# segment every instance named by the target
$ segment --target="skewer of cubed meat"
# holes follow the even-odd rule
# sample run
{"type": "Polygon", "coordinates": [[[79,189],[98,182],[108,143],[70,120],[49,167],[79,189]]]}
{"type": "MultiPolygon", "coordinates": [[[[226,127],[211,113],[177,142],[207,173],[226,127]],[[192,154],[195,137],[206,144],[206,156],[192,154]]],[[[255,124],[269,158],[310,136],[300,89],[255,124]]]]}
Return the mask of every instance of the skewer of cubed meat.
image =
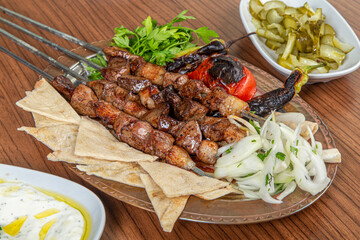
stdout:
{"type": "Polygon", "coordinates": [[[62,76],[54,78],[53,86],[70,100],[71,105],[75,111],[84,116],[88,116],[92,118],[100,118],[102,121],[112,125],[115,132],[118,137],[122,141],[139,150],[149,154],[155,155],[162,159],[164,159],[169,163],[188,170],[194,169],[196,166],[194,162],[186,150],[178,146],[174,145],[175,139],[169,134],[159,130],[154,129],[148,122],[140,120],[114,107],[111,103],[98,99],[92,89],[82,84],[75,88],[71,83],[70,80],[62,76]]]}
{"type": "MultiPolygon", "coordinates": [[[[209,140],[203,140],[201,129],[197,121],[193,120],[190,120],[186,122],[178,121],[168,116],[169,110],[169,104],[165,103],[160,104],[154,109],[148,110],[138,102],[130,101],[126,100],[127,96],[127,90],[123,89],[112,82],[101,80],[89,82],[87,84],[95,93],[100,100],[104,100],[112,104],[117,108],[132,116],[134,116],[151,124],[154,128],[158,129],[163,126],[162,130],[170,134],[176,138],[175,144],[187,150],[189,154],[197,156],[197,159],[208,164],[214,164],[216,161],[216,157],[218,148],[218,144],[209,140]]],[[[110,124],[107,118],[103,118],[106,124],[110,124]]]]}
{"type": "MultiPolygon", "coordinates": [[[[131,54],[125,50],[113,46],[103,49],[104,53],[107,55],[109,62],[116,61],[116,57],[122,58],[127,60],[124,64],[131,74],[149,79],[151,83],[164,87],[171,85],[176,89],[183,98],[189,98],[198,101],[212,111],[219,111],[222,116],[237,115],[239,116],[243,111],[249,110],[248,104],[240,99],[231,95],[227,94],[225,90],[219,87],[212,89],[207,88],[204,83],[198,80],[190,79],[184,74],[166,72],[164,67],[147,62],[141,57],[131,54]]],[[[111,69],[105,68],[102,72],[105,77],[111,69]]]]}

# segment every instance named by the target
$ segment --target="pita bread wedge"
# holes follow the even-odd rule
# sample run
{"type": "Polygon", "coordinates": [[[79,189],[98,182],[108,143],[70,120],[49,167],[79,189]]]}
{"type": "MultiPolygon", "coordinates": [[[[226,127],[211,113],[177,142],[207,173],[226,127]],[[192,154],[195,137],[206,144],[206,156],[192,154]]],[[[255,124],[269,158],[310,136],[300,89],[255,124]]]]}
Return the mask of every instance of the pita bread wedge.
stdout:
{"type": "Polygon", "coordinates": [[[214,200],[221,197],[231,193],[238,193],[240,192],[229,185],[224,188],[217,189],[212,191],[199,194],[194,195],[204,200],[214,200]]]}
{"type": "Polygon", "coordinates": [[[67,101],[44,79],[42,79],[37,82],[33,91],[27,93],[25,97],[17,102],[16,103],[17,105],[27,111],[34,112],[44,116],[58,121],[62,121],[68,123],[78,124],[80,120],[79,116],[67,101]]]}
{"type": "Polygon", "coordinates": [[[88,165],[92,164],[111,163],[111,161],[106,160],[87,157],[78,156],[74,154],[75,144],[74,142],[74,145],[66,147],[66,148],[59,150],[56,151],[47,155],[48,160],[55,161],[61,161],[69,163],[78,164],[84,164],[88,165]]]}
{"type": "Polygon", "coordinates": [[[33,112],[32,113],[35,124],[36,127],[39,128],[49,126],[60,125],[69,124],[67,123],[62,121],[58,121],[44,116],[33,112]]]}
{"type": "Polygon", "coordinates": [[[182,212],[188,200],[189,196],[182,196],[173,198],[169,198],[163,193],[161,189],[153,180],[148,174],[141,174],[140,177],[144,185],[149,198],[160,221],[161,226],[165,232],[171,232],[176,221],[182,212]]]}
{"type": "Polygon", "coordinates": [[[122,142],[119,142],[104,126],[97,122],[86,117],[82,117],[80,123],[78,135],[76,141],[75,151],[75,155],[82,156],[86,156],[101,159],[116,161],[130,162],[147,161],[153,161],[157,159],[157,157],[142,152],[137,150],[122,142]]]}
{"type": "Polygon", "coordinates": [[[163,190],[164,194],[168,197],[176,197],[203,193],[226,187],[230,184],[216,179],[204,176],[199,176],[194,173],[177,167],[172,165],[160,162],[139,162],[140,166],[149,174],[159,187],[163,190]]]}
{"type": "Polygon", "coordinates": [[[41,142],[54,151],[62,149],[75,144],[77,132],[78,132],[78,126],[71,124],[63,124],[65,125],[60,125],[44,127],[39,128],[31,127],[22,127],[17,129],[20,131],[24,131],[31,135],[41,142]]]}
{"type": "Polygon", "coordinates": [[[137,163],[117,162],[108,163],[103,163],[88,165],[77,165],[78,169],[85,172],[89,175],[93,175],[118,182],[133,186],[138,187],[144,188],[144,184],[140,178],[140,174],[146,173],[137,163]]]}

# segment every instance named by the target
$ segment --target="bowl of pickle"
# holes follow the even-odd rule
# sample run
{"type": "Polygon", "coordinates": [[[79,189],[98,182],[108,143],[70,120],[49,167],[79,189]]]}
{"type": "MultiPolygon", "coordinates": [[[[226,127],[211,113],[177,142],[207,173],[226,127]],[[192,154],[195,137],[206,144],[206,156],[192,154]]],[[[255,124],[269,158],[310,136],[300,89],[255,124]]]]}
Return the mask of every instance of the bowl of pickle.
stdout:
{"type": "Polygon", "coordinates": [[[278,71],[287,77],[295,67],[319,66],[310,72],[309,77],[309,83],[325,82],[342,77],[354,71],[360,67],[360,43],[358,38],[351,27],[340,13],[329,3],[325,0],[299,0],[295,1],[287,0],[279,1],[275,0],[242,0],[240,3],[240,14],[244,27],[248,33],[255,32],[257,34],[250,37],[253,43],[262,56],[278,71]]]}

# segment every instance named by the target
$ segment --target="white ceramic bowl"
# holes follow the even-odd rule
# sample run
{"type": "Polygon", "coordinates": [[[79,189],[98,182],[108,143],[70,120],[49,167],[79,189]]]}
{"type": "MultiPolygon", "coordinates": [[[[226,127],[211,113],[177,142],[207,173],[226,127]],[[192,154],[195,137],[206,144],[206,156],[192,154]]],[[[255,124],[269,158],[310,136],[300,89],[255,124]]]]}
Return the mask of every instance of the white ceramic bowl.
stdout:
{"type": "Polygon", "coordinates": [[[103,204],[95,194],[86,188],[69,180],[49,174],[29,169],[2,164],[0,164],[0,179],[9,180],[15,180],[46,190],[65,196],[83,205],[91,216],[91,229],[88,240],[99,240],[104,229],[105,223],[105,212],[103,204]]]}
{"type": "MultiPolygon", "coordinates": [[[[351,52],[347,54],[343,64],[336,70],[330,70],[329,73],[309,73],[309,83],[324,82],[339,78],[352,72],[359,68],[360,64],[360,41],[350,26],[338,11],[329,3],[325,0],[282,0],[286,5],[294,7],[301,7],[306,1],[315,10],[318,8],[322,8],[322,12],[326,17],[325,22],[331,25],[336,32],[336,35],[339,40],[350,44],[354,46],[354,48],[351,52]]],[[[255,35],[250,36],[253,43],[262,56],[278,71],[285,76],[289,75],[291,71],[281,66],[277,62],[278,55],[272,50],[266,46],[264,38],[259,37],[255,35]]],[[[248,34],[257,30],[251,21],[252,17],[249,11],[249,0],[241,0],[239,9],[242,22],[248,34]]],[[[260,0],[264,3],[271,0],[260,0]]]]}

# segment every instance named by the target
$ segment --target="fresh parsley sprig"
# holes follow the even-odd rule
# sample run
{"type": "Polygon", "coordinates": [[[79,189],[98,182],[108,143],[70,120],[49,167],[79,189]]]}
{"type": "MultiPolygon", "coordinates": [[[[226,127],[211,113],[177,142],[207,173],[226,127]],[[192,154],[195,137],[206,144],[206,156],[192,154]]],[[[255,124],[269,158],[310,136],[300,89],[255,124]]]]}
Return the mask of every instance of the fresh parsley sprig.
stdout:
{"type": "Polygon", "coordinates": [[[175,54],[186,49],[195,47],[201,40],[209,44],[211,38],[220,37],[215,31],[207,29],[209,27],[202,27],[194,29],[179,25],[173,25],[188,20],[195,19],[194,17],[185,15],[189,10],[184,10],[169,23],[162,25],[158,25],[157,21],[152,19],[149,15],[142,23],[143,26],[137,27],[133,32],[123,26],[118,27],[114,29],[115,33],[111,45],[126,49],[131,53],[142,57],[149,62],[160,65],[164,65],[168,62],[172,62],[175,54]],[[196,43],[192,43],[194,36],[196,37],[196,43]]]}

